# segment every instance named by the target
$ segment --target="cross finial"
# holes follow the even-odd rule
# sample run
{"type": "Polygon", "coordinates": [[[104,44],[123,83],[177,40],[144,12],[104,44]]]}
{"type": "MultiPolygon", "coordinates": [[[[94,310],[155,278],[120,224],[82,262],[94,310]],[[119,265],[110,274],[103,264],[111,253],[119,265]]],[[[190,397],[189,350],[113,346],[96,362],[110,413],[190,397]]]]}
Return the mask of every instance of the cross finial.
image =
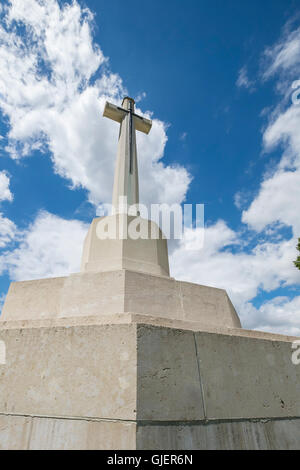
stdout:
{"type": "Polygon", "coordinates": [[[120,128],[117,157],[115,172],[112,204],[116,212],[119,212],[119,204],[126,196],[128,206],[134,205],[139,203],[138,171],[137,159],[136,140],[135,131],[138,130],[148,134],[152,125],[151,121],[136,114],[134,107],[135,103],[134,99],[126,96],[122,102],[122,108],[107,102],[104,109],[103,116],[107,117],[120,123],[120,128]]]}
{"type": "Polygon", "coordinates": [[[132,98],[128,96],[126,96],[125,98],[124,96],[122,103],[122,107],[126,109],[129,109],[128,105],[133,107],[134,109],[135,102],[136,101],[132,98]]]}

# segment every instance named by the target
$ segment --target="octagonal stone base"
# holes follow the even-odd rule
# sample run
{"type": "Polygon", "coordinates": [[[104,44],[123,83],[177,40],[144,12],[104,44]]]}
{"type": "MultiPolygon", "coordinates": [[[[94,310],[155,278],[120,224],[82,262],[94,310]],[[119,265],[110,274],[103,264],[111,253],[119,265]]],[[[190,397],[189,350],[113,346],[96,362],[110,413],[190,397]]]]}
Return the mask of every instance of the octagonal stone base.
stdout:
{"type": "Polygon", "coordinates": [[[54,321],[65,318],[81,319],[90,317],[107,320],[110,316],[131,313],[152,317],[184,322],[186,327],[188,323],[198,328],[205,327],[241,327],[239,318],[225,290],[180,281],[167,277],[126,270],[118,270],[109,272],[85,273],[71,275],[67,277],[53,278],[11,283],[0,318],[0,322],[7,321],[50,320],[54,321]]]}

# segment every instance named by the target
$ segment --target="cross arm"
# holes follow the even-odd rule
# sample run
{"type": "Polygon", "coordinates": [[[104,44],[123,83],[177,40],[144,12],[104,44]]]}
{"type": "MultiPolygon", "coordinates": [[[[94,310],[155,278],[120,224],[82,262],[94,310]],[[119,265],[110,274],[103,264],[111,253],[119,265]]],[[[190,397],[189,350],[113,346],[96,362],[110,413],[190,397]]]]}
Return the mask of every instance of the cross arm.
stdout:
{"type": "MultiPolygon", "coordinates": [[[[125,109],[108,102],[106,102],[103,113],[103,116],[111,119],[117,122],[121,123],[125,115],[129,113],[129,111],[125,109]]],[[[152,126],[152,121],[133,113],[134,119],[135,129],[141,132],[148,134],[152,126]]]]}
{"type": "Polygon", "coordinates": [[[103,112],[103,116],[111,119],[120,123],[121,123],[124,117],[127,113],[127,111],[122,108],[115,105],[111,103],[107,102],[106,101],[105,107],[103,112]]]}
{"type": "Polygon", "coordinates": [[[146,134],[148,134],[149,133],[152,126],[152,121],[148,119],[142,117],[135,114],[133,114],[133,115],[135,119],[135,129],[146,134]]]}

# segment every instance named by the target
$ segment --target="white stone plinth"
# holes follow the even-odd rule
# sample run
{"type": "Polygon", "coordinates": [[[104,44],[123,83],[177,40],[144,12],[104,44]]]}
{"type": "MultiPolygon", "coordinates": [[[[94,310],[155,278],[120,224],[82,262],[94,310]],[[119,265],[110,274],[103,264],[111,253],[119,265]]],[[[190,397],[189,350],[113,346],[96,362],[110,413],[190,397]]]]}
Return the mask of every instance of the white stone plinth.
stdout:
{"type": "Polygon", "coordinates": [[[144,219],[140,217],[128,216],[124,214],[119,214],[111,216],[95,218],[92,222],[84,242],[81,266],[81,272],[100,272],[126,269],[164,276],[169,276],[169,272],[168,251],[167,242],[157,224],[152,221],[144,219]],[[141,230],[145,231],[146,239],[140,238],[134,239],[129,236],[132,234],[131,230],[135,232],[141,230]],[[99,238],[107,233],[107,239],[99,238]]]}

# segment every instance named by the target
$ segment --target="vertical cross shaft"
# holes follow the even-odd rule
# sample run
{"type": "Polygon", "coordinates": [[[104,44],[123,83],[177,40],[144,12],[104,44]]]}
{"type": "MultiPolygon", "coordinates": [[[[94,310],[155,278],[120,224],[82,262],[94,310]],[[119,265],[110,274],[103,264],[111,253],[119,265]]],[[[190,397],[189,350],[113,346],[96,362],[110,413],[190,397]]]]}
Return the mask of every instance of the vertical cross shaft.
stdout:
{"type": "Polygon", "coordinates": [[[129,106],[129,157],[130,155],[129,170],[130,174],[134,173],[133,172],[133,134],[132,136],[133,130],[133,108],[134,104],[130,99],[129,106]]]}
{"type": "Polygon", "coordinates": [[[152,125],[151,121],[135,114],[134,105],[134,99],[125,96],[122,103],[122,108],[107,102],[104,109],[103,116],[107,117],[120,123],[120,129],[116,164],[115,168],[115,172],[112,204],[116,213],[120,212],[120,203],[122,206],[125,197],[129,206],[137,205],[139,202],[138,169],[135,131],[138,130],[148,134],[152,125]]]}

